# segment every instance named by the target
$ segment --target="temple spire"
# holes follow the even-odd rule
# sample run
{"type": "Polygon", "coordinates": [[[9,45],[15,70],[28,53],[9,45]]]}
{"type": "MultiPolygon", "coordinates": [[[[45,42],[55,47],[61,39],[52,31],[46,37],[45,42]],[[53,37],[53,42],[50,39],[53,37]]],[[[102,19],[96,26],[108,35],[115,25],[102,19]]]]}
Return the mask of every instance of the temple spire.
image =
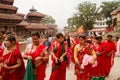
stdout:
{"type": "Polygon", "coordinates": [[[37,11],[34,7],[33,5],[32,8],[28,11],[32,12],[36,12],[37,11]]]}

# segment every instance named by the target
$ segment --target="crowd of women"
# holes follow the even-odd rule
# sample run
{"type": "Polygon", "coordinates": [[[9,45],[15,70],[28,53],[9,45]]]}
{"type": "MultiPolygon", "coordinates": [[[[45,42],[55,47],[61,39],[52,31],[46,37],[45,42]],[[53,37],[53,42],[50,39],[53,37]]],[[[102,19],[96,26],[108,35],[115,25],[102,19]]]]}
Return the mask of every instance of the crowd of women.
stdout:
{"type": "Polygon", "coordinates": [[[49,80],[66,80],[66,70],[67,66],[68,68],[70,67],[70,63],[72,62],[75,64],[74,71],[74,72],[76,76],[76,80],[104,80],[105,77],[109,76],[110,71],[114,63],[115,54],[116,50],[116,45],[114,41],[112,39],[112,35],[108,35],[104,41],[102,38],[102,36],[97,36],[93,38],[84,35],[80,35],[77,37],[70,37],[69,35],[65,35],[65,36],[61,33],[57,33],[55,39],[51,41],[49,41],[49,37],[46,37],[45,41],[42,41],[38,32],[33,32],[35,33],[31,34],[32,41],[33,42],[27,45],[23,56],[22,56],[20,51],[19,48],[19,44],[16,40],[15,35],[8,33],[4,34],[0,33],[0,76],[0,80],[26,80],[24,79],[25,71],[24,60],[28,61],[28,60],[32,59],[32,64],[34,69],[34,73],[36,80],[44,80],[46,76],[47,73],[45,73],[49,58],[49,55],[51,55],[52,65],[51,64],[52,68],[51,73],[49,80]]]}

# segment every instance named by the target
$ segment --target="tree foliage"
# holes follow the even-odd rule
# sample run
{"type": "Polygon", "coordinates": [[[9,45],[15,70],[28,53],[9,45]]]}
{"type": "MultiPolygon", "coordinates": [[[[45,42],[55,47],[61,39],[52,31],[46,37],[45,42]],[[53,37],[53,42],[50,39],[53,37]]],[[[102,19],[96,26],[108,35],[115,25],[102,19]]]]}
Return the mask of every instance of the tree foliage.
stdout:
{"type": "Polygon", "coordinates": [[[106,18],[110,18],[111,17],[110,13],[114,10],[120,5],[120,1],[107,1],[109,2],[105,1],[107,2],[102,2],[101,6],[100,6],[102,10],[101,11],[102,15],[103,13],[106,18]]]}
{"type": "Polygon", "coordinates": [[[72,17],[67,20],[68,21],[68,25],[74,27],[78,28],[81,24],[80,22],[81,20],[80,19],[82,18],[79,18],[80,16],[76,14],[75,13],[72,17]]]}
{"type": "Polygon", "coordinates": [[[83,25],[85,30],[88,30],[93,28],[93,23],[94,25],[95,20],[97,17],[99,13],[99,8],[96,7],[96,4],[88,2],[84,2],[79,4],[77,9],[77,13],[75,13],[72,17],[67,20],[68,22],[68,26],[76,26],[77,28],[81,26],[82,25],[83,25]]]}
{"type": "Polygon", "coordinates": [[[45,18],[43,18],[40,22],[40,23],[45,24],[55,24],[55,20],[52,16],[46,15],[45,18]]]}
{"type": "Polygon", "coordinates": [[[117,1],[108,1],[102,2],[101,7],[100,5],[101,11],[101,12],[99,13],[104,14],[105,18],[108,19],[107,23],[109,27],[111,23],[112,25],[112,19],[110,13],[117,8],[120,4],[120,0],[117,1]]]}

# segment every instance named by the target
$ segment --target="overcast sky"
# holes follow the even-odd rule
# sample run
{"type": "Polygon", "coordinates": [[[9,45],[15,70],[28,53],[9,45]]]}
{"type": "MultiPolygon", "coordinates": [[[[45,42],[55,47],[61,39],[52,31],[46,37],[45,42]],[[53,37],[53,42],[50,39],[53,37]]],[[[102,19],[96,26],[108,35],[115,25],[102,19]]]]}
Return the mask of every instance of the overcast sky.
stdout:
{"type": "Polygon", "coordinates": [[[14,6],[18,7],[18,12],[21,13],[27,14],[32,7],[33,6],[35,6],[33,7],[39,11],[37,12],[40,12],[44,14],[47,14],[51,16],[56,20],[56,24],[60,27],[63,27],[67,25],[67,19],[73,15],[73,13],[77,12],[76,11],[75,8],[77,8],[78,4],[84,1],[88,1],[90,2],[97,3],[97,5],[100,5],[102,1],[113,1],[111,0],[14,0],[14,6]]]}

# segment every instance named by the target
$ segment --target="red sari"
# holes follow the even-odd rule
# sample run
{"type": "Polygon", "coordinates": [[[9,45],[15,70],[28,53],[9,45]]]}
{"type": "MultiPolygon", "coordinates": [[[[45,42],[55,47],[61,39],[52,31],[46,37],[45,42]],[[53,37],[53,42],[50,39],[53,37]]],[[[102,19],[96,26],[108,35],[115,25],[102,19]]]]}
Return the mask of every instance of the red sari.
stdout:
{"type": "MultiPolygon", "coordinates": [[[[49,80],[66,80],[66,61],[65,60],[62,62],[61,62],[58,64],[55,63],[53,56],[52,55],[52,72],[49,80]],[[56,65],[57,67],[56,69],[55,67],[56,65]],[[53,70],[54,67],[55,69],[53,70]]],[[[55,53],[54,51],[56,57],[59,59],[62,52],[62,44],[59,45],[55,47],[56,49],[55,53]]],[[[52,45],[52,47],[56,45],[55,44],[58,42],[54,42],[52,45]]]]}
{"type": "Polygon", "coordinates": [[[104,66],[103,62],[105,61],[102,61],[106,59],[104,57],[105,53],[104,55],[105,51],[103,43],[97,44],[98,43],[94,43],[93,46],[94,51],[97,53],[101,53],[99,55],[95,54],[97,55],[97,61],[98,63],[96,67],[92,68],[92,73],[94,77],[98,77],[105,76],[104,73],[104,66]]]}
{"type": "MultiPolygon", "coordinates": [[[[44,80],[45,76],[46,77],[45,73],[47,62],[48,61],[42,61],[39,65],[35,67],[37,75],[36,73],[36,80],[44,80]]],[[[36,63],[35,58],[40,56],[43,57],[45,56],[44,51],[45,49],[46,51],[46,46],[45,46],[41,44],[40,46],[39,44],[39,46],[36,50],[32,52],[31,50],[30,53],[26,54],[29,55],[33,58],[32,59],[35,66],[36,63]]],[[[32,50],[32,48],[30,49],[32,50]]],[[[32,44],[32,46],[33,46],[33,45],[32,44]]]]}
{"type": "Polygon", "coordinates": [[[65,41],[65,45],[67,45],[67,54],[68,62],[67,67],[70,67],[71,55],[71,49],[68,45],[68,43],[69,42],[65,41]]]}
{"type": "Polygon", "coordinates": [[[19,47],[19,42],[16,42],[16,47],[19,51],[20,50],[19,47]]]}
{"type": "Polygon", "coordinates": [[[115,55],[116,49],[115,43],[112,41],[106,41],[104,42],[105,50],[105,58],[104,62],[105,72],[104,71],[105,76],[108,76],[110,72],[111,68],[112,67],[114,63],[114,59],[113,56],[115,55]],[[112,50],[112,53],[109,57],[108,55],[112,50]]]}
{"type": "Polygon", "coordinates": [[[78,57],[79,63],[80,65],[75,64],[75,75],[77,76],[77,80],[91,80],[91,69],[92,65],[90,64],[89,64],[85,66],[84,65],[84,69],[81,69],[81,66],[83,58],[85,54],[89,54],[90,52],[89,53],[90,45],[87,44],[84,48],[82,52],[79,51],[78,53],[78,57]]]}
{"type": "Polygon", "coordinates": [[[17,64],[17,58],[21,59],[22,63],[21,66],[13,71],[14,70],[9,70],[9,71],[3,68],[2,67],[0,73],[3,79],[4,80],[23,80],[25,69],[24,64],[20,51],[17,49],[13,49],[11,52],[5,55],[3,55],[3,51],[5,50],[1,50],[0,53],[1,54],[0,57],[0,59],[1,57],[0,62],[5,63],[7,63],[5,64],[9,67],[10,66],[15,66],[13,65],[17,64]]]}
{"type": "Polygon", "coordinates": [[[74,59],[74,50],[75,46],[80,42],[78,41],[72,41],[71,54],[71,61],[74,62],[75,62],[74,59]]]}

